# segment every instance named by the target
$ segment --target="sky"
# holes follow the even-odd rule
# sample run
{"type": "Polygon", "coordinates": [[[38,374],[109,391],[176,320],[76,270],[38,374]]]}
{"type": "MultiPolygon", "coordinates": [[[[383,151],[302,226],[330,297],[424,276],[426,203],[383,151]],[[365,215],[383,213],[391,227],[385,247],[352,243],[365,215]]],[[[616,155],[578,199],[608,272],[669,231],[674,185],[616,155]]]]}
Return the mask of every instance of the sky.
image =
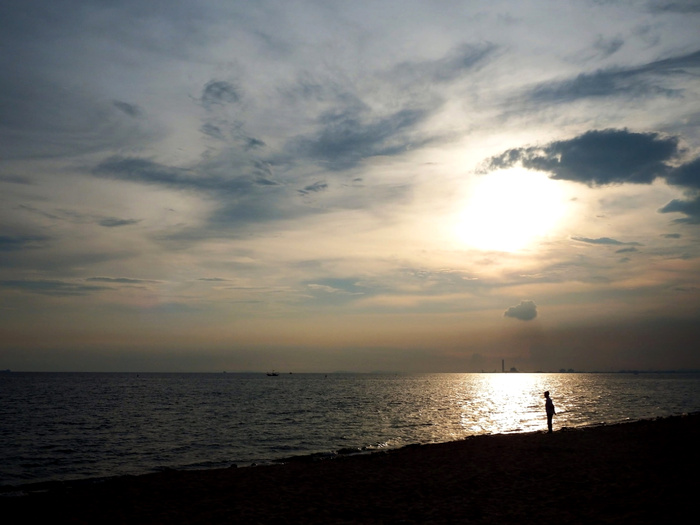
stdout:
{"type": "Polygon", "coordinates": [[[333,371],[474,372],[516,368],[522,371],[700,370],[700,2],[688,0],[377,1],[95,0],[24,0],[0,5],[0,369],[39,371],[333,371]]]}

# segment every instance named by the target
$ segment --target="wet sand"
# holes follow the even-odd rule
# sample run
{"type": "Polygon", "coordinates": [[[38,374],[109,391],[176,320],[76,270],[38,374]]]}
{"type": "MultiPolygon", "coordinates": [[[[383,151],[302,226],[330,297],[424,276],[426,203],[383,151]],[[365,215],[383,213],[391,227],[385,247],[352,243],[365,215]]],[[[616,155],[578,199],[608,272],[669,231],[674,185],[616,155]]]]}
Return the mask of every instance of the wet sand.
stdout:
{"type": "Polygon", "coordinates": [[[199,471],[172,471],[59,487],[18,497],[0,497],[0,513],[18,517],[23,522],[107,524],[112,523],[208,524],[229,523],[365,523],[369,524],[456,523],[692,523],[697,506],[700,433],[700,414],[545,433],[478,436],[451,443],[408,447],[394,451],[316,461],[300,459],[281,465],[199,471]]]}

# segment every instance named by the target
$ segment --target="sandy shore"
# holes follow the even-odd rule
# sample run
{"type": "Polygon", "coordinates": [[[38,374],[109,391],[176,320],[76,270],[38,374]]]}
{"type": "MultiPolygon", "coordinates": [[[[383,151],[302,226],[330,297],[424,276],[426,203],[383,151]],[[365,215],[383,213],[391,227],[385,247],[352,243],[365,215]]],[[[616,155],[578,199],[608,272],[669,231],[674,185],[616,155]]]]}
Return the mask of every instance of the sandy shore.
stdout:
{"type": "Polygon", "coordinates": [[[613,523],[691,523],[697,506],[700,433],[700,414],[573,430],[562,429],[551,434],[539,433],[481,436],[450,443],[410,447],[385,453],[317,461],[295,461],[282,465],[202,471],[171,471],[134,477],[116,478],[96,484],[84,484],[16,497],[0,497],[2,516],[15,515],[28,524],[36,520],[52,523],[160,523],[164,524],[273,523],[613,523]]]}

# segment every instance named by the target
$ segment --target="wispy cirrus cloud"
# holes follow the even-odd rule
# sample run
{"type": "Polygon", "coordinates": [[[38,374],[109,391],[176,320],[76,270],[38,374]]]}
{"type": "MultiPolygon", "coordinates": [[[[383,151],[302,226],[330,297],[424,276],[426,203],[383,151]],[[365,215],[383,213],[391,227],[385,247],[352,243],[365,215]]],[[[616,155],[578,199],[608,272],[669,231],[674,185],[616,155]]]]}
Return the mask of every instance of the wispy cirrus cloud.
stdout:
{"type": "Polygon", "coordinates": [[[582,73],[571,79],[544,82],[531,89],[526,97],[536,103],[569,103],[581,99],[620,96],[633,97],[663,96],[670,97],[682,95],[683,90],[666,84],[665,81],[680,76],[694,77],[700,67],[700,51],[689,53],[651,62],[635,67],[602,69],[589,73],[582,73]]]}
{"type": "Polygon", "coordinates": [[[487,63],[497,55],[499,47],[490,41],[477,44],[462,44],[451,49],[443,56],[437,59],[416,61],[404,61],[393,67],[387,75],[393,82],[399,82],[408,85],[423,84],[446,83],[453,82],[487,63]]]}
{"type": "Polygon", "coordinates": [[[85,280],[88,282],[97,282],[119,284],[150,284],[159,283],[162,281],[153,280],[139,279],[120,277],[115,278],[113,277],[90,277],[85,280]]]}
{"type": "Polygon", "coordinates": [[[79,296],[86,295],[110,289],[108,287],[85,284],[61,280],[1,280],[0,287],[7,289],[12,289],[18,291],[22,291],[36,294],[54,296],[79,296]]]}
{"type": "Polygon", "coordinates": [[[50,239],[50,237],[43,235],[0,235],[0,252],[5,251],[12,251],[35,248],[39,248],[45,245],[50,239]]]}
{"type": "Polygon", "coordinates": [[[423,146],[430,142],[431,138],[419,132],[419,127],[432,113],[433,108],[406,108],[384,116],[376,117],[366,108],[359,106],[354,106],[331,111],[322,115],[318,120],[319,130],[314,133],[300,136],[291,140],[288,147],[293,155],[302,155],[321,163],[330,170],[344,170],[354,167],[363,160],[375,156],[393,156],[407,152],[410,148],[423,146]]]}
{"type": "Polygon", "coordinates": [[[600,245],[623,246],[623,245],[634,246],[639,246],[642,244],[635,242],[623,242],[612,238],[606,237],[596,238],[576,237],[572,237],[573,240],[581,242],[588,244],[600,245]]]}

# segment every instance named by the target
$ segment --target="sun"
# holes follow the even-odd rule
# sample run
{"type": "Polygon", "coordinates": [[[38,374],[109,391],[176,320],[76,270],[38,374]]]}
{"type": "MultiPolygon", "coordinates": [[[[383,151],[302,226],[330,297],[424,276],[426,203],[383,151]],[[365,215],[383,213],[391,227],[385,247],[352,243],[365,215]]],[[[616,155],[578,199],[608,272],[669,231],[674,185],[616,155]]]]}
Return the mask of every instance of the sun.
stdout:
{"type": "Polygon", "coordinates": [[[552,180],[542,173],[530,171],[518,167],[496,171],[486,175],[477,176],[472,180],[463,209],[458,218],[455,235],[464,244],[474,249],[513,252],[526,248],[536,241],[550,234],[558,225],[565,214],[567,197],[561,182],[552,180]]]}

